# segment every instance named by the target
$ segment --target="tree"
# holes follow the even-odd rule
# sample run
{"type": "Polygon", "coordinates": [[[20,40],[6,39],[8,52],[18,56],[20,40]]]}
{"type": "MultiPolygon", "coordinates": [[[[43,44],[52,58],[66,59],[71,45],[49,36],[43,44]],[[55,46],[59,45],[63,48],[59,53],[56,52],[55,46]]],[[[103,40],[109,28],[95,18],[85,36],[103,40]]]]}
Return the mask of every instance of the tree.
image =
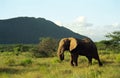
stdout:
{"type": "Polygon", "coordinates": [[[111,38],[110,39],[114,45],[119,45],[120,43],[120,31],[116,31],[112,33],[110,33],[107,35],[106,36],[107,38],[111,38]]]}
{"type": "Polygon", "coordinates": [[[109,38],[114,41],[118,43],[120,42],[120,31],[116,31],[112,33],[110,33],[107,35],[105,36],[108,38],[109,38]]]}
{"type": "Polygon", "coordinates": [[[120,31],[117,31],[110,33],[105,36],[110,39],[107,41],[110,42],[109,47],[110,45],[112,49],[120,50],[120,31]]]}

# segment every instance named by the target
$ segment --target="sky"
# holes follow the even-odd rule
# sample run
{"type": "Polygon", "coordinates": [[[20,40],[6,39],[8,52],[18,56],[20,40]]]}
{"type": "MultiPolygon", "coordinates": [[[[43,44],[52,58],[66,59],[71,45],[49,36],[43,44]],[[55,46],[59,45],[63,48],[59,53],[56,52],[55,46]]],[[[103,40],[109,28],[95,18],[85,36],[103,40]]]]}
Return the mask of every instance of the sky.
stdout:
{"type": "Polygon", "coordinates": [[[17,17],[22,17],[26,16],[30,17],[34,17],[38,18],[39,17],[44,18],[53,22],[60,26],[63,26],[75,32],[89,37],[95,41],[98,41],[106,39],[105,36],[107,34],[116,31],[120,31],[120,0],[0,0],[0,20],[5,19],[7,19],[17,17]]]}

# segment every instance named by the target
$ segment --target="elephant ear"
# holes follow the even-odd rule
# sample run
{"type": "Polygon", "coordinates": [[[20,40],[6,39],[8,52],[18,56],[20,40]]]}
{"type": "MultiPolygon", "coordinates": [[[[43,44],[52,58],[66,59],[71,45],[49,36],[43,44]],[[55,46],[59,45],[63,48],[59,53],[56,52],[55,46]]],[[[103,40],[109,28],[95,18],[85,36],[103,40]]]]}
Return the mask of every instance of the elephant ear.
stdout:
{"type": "Polygon", "coordinates": [[[70,43],[70,48],[69,46],[70,51],[74,50],[77,46],[78,44],[77,39],[71,37],[70,39],[69,37],[70,43]]]}

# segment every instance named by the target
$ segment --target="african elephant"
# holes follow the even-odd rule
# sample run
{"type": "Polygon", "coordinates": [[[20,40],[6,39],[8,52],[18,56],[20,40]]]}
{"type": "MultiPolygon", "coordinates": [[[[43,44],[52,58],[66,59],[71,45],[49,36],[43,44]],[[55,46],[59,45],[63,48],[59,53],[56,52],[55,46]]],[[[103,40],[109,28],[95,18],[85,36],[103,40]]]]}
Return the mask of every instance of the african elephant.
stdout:
{"type": "Polygon", "coordinates": [[[81,55],[86,56],[89,62],[89,64],[92,64],[92,58],[96,59],[97,61],[98,59],[99,66],[102,66],[102,63],[100,61],[96,45],[94,43],[91,39],[87,38],[81,39],[74,38],[72,37],[68,37],[70,38],[65,38],[61,39],[59,43],[58,50],[57,54],[61,61],[64,60],[64,51],[66,51],[66,50],[70,52],[71,56],[71,65],[73,66],[77,66],[78,64],[77,59],[78,61],[78,56],[81,55]]]}

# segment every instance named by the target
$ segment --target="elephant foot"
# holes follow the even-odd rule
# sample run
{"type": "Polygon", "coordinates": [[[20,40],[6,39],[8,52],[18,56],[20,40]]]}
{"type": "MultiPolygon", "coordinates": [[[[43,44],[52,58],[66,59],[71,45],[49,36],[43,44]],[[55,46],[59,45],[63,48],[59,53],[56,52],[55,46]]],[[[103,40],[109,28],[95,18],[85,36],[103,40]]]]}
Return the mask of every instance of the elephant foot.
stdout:
{"type": "Polygon", "coordinates": [[[99,66],[103,66],[104,65],[100,62],[99,61],[99,66]]]}
{"type": "Polygon", "coordinates": [[[71,64],[71,66],[74,66],[74,64],[71,64]]]}
{"type": "Polygon", "coordinates": [[[73,64],[72,62],[71,66],[75,67],[79,65],[76,64],[73,64]]]}

